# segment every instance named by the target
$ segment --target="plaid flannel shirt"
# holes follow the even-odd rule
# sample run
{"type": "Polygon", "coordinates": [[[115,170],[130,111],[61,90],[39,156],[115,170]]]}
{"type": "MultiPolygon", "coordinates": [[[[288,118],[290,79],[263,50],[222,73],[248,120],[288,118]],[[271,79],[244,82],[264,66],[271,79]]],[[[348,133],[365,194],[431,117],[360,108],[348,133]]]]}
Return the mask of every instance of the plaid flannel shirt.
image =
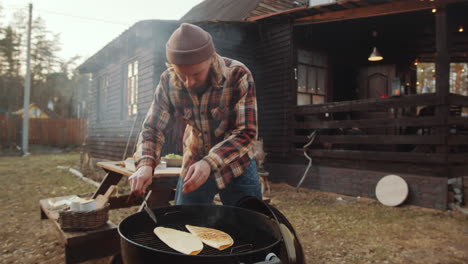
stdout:
{"type": "Polygon", "coordinates": [[[137,169],[144,165],[148,165],[154,168],[159,164],[161,149],[165,139],[164,134],[170,130],[176,117],[180,117],[184,119],[187,125],[184,133],[183,144],[184,148],[181,177],[184,178],[190,166],[201,159],[205,160],[211,166],[211,175],[215,180],[219,189],[223,189],[235,177],[241,175],[248,166],[253,156],[253,144],[257,137],[257,110],[255,86],[251,73],[246,66],[237,61],[217,56],[222,66],[223,79],[218,88],[211,86],[206,89],[201,96],[189,93],[185,87],[176,87],[171,80],[177,77],[174,71],[166,70],[161,76],[161,80],[157,87],[153,101],[144,121],[142,131],[139,137],[134,157],[137,169]]]}

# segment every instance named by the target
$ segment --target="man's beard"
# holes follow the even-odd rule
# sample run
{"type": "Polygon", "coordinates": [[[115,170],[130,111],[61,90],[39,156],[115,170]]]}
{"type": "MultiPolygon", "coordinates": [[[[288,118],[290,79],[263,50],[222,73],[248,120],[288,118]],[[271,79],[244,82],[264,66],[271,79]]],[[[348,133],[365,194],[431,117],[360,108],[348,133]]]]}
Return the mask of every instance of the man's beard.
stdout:
{"type": "Polygon", "coordinates": [[[201,84],[197,84],[196,86],[193,86],[189,88],[186,88],[192,93],[196,93],[198,94],[204,92],[206,90],[208,81],[205,82],[201,84]]]}

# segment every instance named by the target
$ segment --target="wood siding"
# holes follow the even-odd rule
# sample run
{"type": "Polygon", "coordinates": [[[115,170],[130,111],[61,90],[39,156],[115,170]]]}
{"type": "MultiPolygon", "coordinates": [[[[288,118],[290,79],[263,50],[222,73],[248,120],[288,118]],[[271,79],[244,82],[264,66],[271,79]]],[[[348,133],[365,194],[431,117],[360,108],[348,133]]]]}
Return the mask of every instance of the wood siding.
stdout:
{"type": "Polygon", "coordinates": [[[291,25],[282,23],[283,24],[270,23],[259,25],[261,39],[256,47],[257,51],[257,62],[259,66],[257,73],[257,94],[259,117],[259,136],[264,139],[265,150],[268,154],[268,161],[274,162],[280,160],[285,161],[291,148],[290,139],[290,129],[289,125],[292,115],[292,111],[291,107],[295,98],[295,94],[291,89],[293,79],[292,54],[293,50],[292,33],[292,29],[291,25]]]}
{"type": "MultiPolygon", "coordinates": [[[[92,87],[89,96],[89,126],[87,143],[87,149],[92,157],[102,159],[121,160],[127,148],[126,157],[131,156],[134,150],[134,146],[144,118],[151,103],[156,86],[159,81],[160,75],[165,70],[165,43],[178,24],[177,22],[144,21],[137,24],[117,38],[95,56],[95,64],[103,66],[93,73],[92,87]],[[136,60],[138,61],[138,115],[127,117],[126,92],[127,65],[136,60]],[[108,79],[108,95],[103,102],[107,105],[102,108],[106,110],[98,121],[97,116],[97,111],[98,78],[106,75],[108,79]],[[120,47],[108,52],[111,47],[120,47]],[[107,57],[101,54],[108,54],[107,57]]],[[[173,147],[166,148],[164,152],[174,152],[180,145],[166,144],[173,147]]],[[[171,142],[172,138],[168,135],[167,141],[171,142]]]]}

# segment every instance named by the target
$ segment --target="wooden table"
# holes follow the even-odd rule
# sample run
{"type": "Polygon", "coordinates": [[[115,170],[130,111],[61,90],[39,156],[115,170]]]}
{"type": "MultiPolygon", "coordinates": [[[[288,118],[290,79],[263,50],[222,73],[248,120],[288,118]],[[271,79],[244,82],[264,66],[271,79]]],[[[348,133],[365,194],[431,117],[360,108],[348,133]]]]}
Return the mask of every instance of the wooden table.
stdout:
{"type": "MultiPolygon", "coordinates": [[[[41,219],[50,219],[58,233],[60,242],[65,247],[65,263],[70,264],[108,256],[114,256],[110,263],[120,263],[120,238],[115,224],[109,221],[102,227],[97,229],[83,232],[67,232],[62,230],[58,222],[58,211],[50,206],[48,202],[49,199],[56,201],[69,198],[70,196],[43,199],[39,201],[41,213],[41,219]]],[[[173,199],[174,190],[181,172],[181,168],[156,169],[151,187],[151,197],[147,197],[148,205],[152,208],[169,205],[169,201],[173,199]]],[[[97,165],[106,171],[107,174],[94,194],[91,198],[95,198],[100,194],[104,194],[110,186],[118,184],[122,178],[130,176],[133,172],[118,165],[120,162],[112,161],[107,162],[99,162],[97,165]]],[[[111,197],[109,201],[111,209],[123,208],[142,204],[142,197],[132,197],[128,194],[111,197]]]]}
{"type": "MultiPolygon", "coordinates": [[[[178,179],[182,169],[174,167],[170,167],[165,169],[155,169],[154,174],[153,181],[150,187],[152,191],[151,196],[147,198],[148,204],[151,208],[154,208],[169,205],[169,201],[173,199],[174,194],[174,190],[176,187],[178,179]]],[[[97,197],[98,194],[104,194],[111,185],[115,185],[121,180],[123,176],[127,177],[131,176],[133,172],[119,165],[120,162],[111,161],[107,162],[98,162],[97,165],[106,171],[107,174],[103,181],[94,194],[93,198],[97,197]]],[[[128,196],[122,197],[120,202],[126,202],[128,196]]],[[[116,203],[115,206],[122,205],[121,203],[116,203]]],[[[111,210],[113,207],[112,202],[111,204],[111,210]]],[[[118,209],[122,207],[114,207],[118,209]]]]}

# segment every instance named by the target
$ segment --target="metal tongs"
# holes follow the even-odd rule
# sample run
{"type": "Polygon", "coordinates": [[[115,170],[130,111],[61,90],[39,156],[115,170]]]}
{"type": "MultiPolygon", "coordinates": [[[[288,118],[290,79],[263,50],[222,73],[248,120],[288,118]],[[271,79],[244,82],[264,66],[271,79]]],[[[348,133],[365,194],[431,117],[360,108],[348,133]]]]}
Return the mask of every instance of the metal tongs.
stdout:
{"type": "Polygon", "coordinates": [[[154,222],[157,226],[157,219],[154,213],[151,208],[150,209],[147,203],[147,200],[150,196],[152,192],[151,190],[150,190],[144,199],[142,206],[142,208],[149,216],[154,222]]]}

